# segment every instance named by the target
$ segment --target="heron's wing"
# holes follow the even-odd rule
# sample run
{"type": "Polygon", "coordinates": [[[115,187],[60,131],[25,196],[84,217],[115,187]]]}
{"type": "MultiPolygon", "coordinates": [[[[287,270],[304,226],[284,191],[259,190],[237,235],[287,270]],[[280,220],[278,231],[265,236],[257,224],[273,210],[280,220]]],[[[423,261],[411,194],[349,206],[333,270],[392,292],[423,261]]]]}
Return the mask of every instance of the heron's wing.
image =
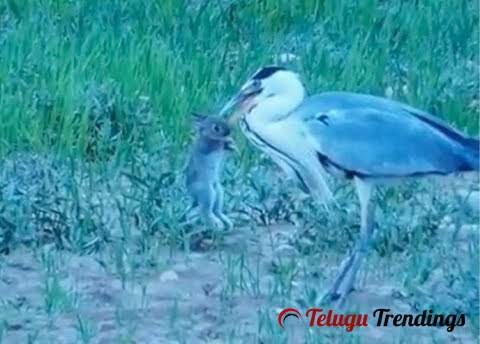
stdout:
{"type": "Polygon", "coordinates": [[[347,93],[326,93],[311,97],[292,113],[292,118],[300,121],[304,128],[306,136],[317,152],[318,159],[322,164],[339,169],[349,174],[367,177],[397,177],[437,173],[444,174],[469,168],[468,153],[462,140],[469,140],[455,130],[432,116],[397,102],[392,102],[386,99],[363,95],[347,93]]]}

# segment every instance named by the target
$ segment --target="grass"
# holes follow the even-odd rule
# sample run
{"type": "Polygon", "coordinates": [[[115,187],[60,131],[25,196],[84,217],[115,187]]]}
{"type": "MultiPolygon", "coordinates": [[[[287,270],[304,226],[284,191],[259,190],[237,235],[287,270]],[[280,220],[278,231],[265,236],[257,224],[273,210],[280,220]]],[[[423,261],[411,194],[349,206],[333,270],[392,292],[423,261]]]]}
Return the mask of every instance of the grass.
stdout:
{"type": "Polygon", "coordinates": [[[0,8],[2,22],[0,41],[2,52],[0,103],[2,120],[0,149],[3,154],[15,149],[30,149],[84,156],[90,154],[90,145],[114,145],[116,155],[129,154],[137,144],[150,149],[168,139],[178,150],[188,138],[188,113],[194,109],[214,111],[257,66],[274,62],[276,54],[292,52],[301,58],[291,66],[300,72],[310,91],[338,89],[368,92],[382,95],[389,86],[395,97],[436,113],[471,133],[477,133],[478,45],[478,8],[475,2],[467,1],[451,4],[445,1],[425,1],[421,3],[402,1],[389,1],[379,4],[375,1],[344,2],[308,1],[293,3],[286,1],[214,1],[210,2],[164,1],[136,2],[106,1],[99,3],[76,1],[44,1],[38,2],[7,0],[0,8]]]}
{"type": "MultiPolygon", "coordinates": [[[[338,184],[336,195],[343,207],[327,214],[310,202],[298,200],[294,186],[278,187],[282,182],[269,161],[262,158],[238,135],[242,154],[230,160],[226,170],[227,206],[238,227],[246,226],[263,242],[229,250],[228,238],[194,235],[178,224],[188,202],[183,190],[181,173],[190,136],[190,111],[197,110],[215,113],[240,84],[261,65],[277,63],[281,54],[292,53],[298,58],[282,64],[299,72],[311,93],[327,90],[346,90],[390,96],[431,112],[473,136],[479,133],[479,9],[476,1],[346,1],[228,0],[206,1],[166,0],[145,1],[5,0],[0,5],[0,240],[1,264],[7,277],[11,256],[24,251],[36,257],[32,264],[38,264],[41,301],[26,307],[0,297],[0,342],[14,339],[11,323],[20,323],[27,336],[17,340],[33,342],[63,341],[55,336],[54,325],[69,318],[72,342],[93,343],[103,334],[99,324],[88,319],[94,306],[74,273],[65,268],[79,257],[92,257],[101,269],[96,278],[107,276],[117,283],[126,300],[114,298],[111,325],[117,342],[142,341],[144,324],[135,313],[157,314],[148,304],[159,292],[150,281],[172,268],[181,251],[189,265],[207,255],[221,267],[215,276],[222,276],[217,301],[226,308],[244,298],[264,301],[255,307],[255,324],[238,328],[219,325],[214,330],[198,329],[203,337],[228,342],[279,342],[287,340],[270,314],[281,305],[313,306],[331,273],[318,267],[337,264],[354,242],[359,230],[352,189],[338,184]],[[279,235],[262,227],[287,222],[299,224],[285,243],[299,253],[288,259],[264,258],[249,251],[252,245],[275,253],[279,235]],[[42,327],[43,315],[52,327],[42,327]]],[[[478,336],[478,239],[461,248],[441,231],[447,213],[457,236],[463,235],[464,225],[478,225],[478,215],[461,201],[421,183],[383,192],[380,196],[381,216],[374,254],[364,276],[367,285],[383,277],[400,289],[411,307],[431,306],[449,312],[456,310],[466,312],[471,322],[470,332],[478,336]],[[434,287],[431,282],[437,273],[444,277],[434,287]],[[448,297],[442,298],[433,293],[448,290],[448,297]],[[428,199],[419,196],[426,187],[428,199]],[[402,269],[400,262],[408,262],[408,268],[402,269]]],[[[182,297],[168,305],[163,323],[151,328],[171,328],[170,340],[189,342],[184,330],[200,322],[186,316],[182,297]]],[[[311,343],[328,340],[314,333],[306,339],[311,343]]],[[[345,336],[336,339],[358,342],[361,337],[345,336]]],[[[216,312],[235,319],[227,309],[216,312]]]]}

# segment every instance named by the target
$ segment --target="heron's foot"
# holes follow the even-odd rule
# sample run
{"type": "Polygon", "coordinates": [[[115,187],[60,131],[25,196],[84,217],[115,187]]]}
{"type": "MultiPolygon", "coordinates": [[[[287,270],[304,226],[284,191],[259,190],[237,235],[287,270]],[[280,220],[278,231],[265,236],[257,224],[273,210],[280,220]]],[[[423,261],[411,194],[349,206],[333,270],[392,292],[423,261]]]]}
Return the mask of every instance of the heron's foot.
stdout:
{"type": "Polygon", "coordinates": [[[321,304],[332,306],[335,308],[342,308],[345,304],[347,299],[351,292],[352,292],[356,289],[352,287],[348,292],[340,291],[327,292],[322,298],[321,300],[321,304]]]}
{"type": "Polygon", "coordinates": [[[349,294],[355,289],[354,285],[357,272],[360,266],[360,262],[362,258],[362,253],[356,250],[348,257],[343,261],[340,267],[340,271],[331,287],[325,294],[321,299],[321,303],[334,304],[338,307],[343,307],[344,304],[349,294]]]}
{"type": "Polygon", "coordinates": [[[339,273],[338,274],[336,278],[331,287],[326,294],[334,295],[339,293],[338,292],[339,288],[345,278],[345,277],[349,271],[352,267],[356,252],[354,252],[349,256],[344,259],[340,265],[339,273]]]}

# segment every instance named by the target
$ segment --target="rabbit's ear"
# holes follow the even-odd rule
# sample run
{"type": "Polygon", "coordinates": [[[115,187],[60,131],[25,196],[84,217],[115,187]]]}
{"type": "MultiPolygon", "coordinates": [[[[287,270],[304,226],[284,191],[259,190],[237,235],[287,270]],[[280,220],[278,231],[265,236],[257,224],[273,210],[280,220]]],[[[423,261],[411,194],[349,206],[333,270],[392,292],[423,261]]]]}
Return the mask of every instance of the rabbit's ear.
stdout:
{"type": "Polygon", "coordinates": [[[204,120],[208,117],[204,115],[196,112],[192,112],[192,114],[193,122],[197,125],[198,125],[204,121],[204,120]]]}

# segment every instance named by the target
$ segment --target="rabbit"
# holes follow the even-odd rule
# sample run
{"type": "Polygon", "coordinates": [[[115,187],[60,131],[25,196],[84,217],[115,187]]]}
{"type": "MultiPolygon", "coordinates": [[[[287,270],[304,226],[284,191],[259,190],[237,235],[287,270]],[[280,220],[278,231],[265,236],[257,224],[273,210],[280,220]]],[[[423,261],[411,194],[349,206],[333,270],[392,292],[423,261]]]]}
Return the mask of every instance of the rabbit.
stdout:
{"type": "Polygon", "coordinates": [[[211,224],[218,228],[223,227],[230,230],[234,225],[229,218],[223,213],[223,188],[220,181],[226,155],[230,151],[235,151],[237,150],[231,137],[231,130],[227,122],[219,118],[195,113],[193,115],[196,134],[192,147],[185,171],[186,179],[186,188],[193,201],[193,208],[199,211],[200,215],[211,224]]]}

